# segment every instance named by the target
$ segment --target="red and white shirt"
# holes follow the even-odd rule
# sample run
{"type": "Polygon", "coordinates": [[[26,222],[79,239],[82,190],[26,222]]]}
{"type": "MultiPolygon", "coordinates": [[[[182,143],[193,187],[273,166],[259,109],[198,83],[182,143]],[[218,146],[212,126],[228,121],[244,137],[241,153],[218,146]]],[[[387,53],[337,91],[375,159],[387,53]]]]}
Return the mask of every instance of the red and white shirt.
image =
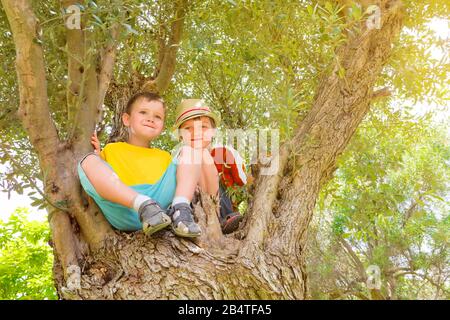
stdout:
{"type": "Polygon", "coordinates": [[[222,181],[225,186],[229,187],[233,185],[244,186],[247,182],[247,176],[245,172],[245,167],[243,158],[239,154],[237,150],[230,146],[216,145],[211,150],[211,154],[214,160],[215,164],[220,176],[222,181]]]}

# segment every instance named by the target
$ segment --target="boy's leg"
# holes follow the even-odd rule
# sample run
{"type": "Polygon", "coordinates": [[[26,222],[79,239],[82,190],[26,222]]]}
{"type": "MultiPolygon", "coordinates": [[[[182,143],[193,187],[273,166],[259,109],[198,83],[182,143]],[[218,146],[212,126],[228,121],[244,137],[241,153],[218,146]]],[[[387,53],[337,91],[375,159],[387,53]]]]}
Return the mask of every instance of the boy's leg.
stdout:
{"type": "Polygon", "coordinates": [[[92,154],[88,156],[82,161],[81,166],[92,185],[101,197],[109,201],[120,204],[129,208],[133,208],[133,202],[138,193],[124,184],[113,170],[109,167],[97,156],[92,154]]]}
{"type": "Polygon", "coordinates": [[[175,197],[183,197],[189,200],[187,201],[192,201],[196,188],[199,182],[201,173],[202,155],[202,150],[184,146],[182,149],[178,158],[178,163],[176,176],[177,180],[177,184],[175,193],[175,197]]]}
{"type": "Polygon", "coordinates": [[[219,189],[220,195],[220,222],[222,229],[222,233],[227,234],[235,231],[239,226],[239,224],[242,219],[242,215],[238,212],[233,212],[233,206],[232,202],[230,198],[226,192],[225,186],[220,185],[219,189]]]}
{"type": "Polygon", "coordinates": [[[180,155],[178,157],[178,163],[176,177],[177,183],[174,201],[170,208],[168,213],[172,220],[172,227],[176,235],[187,237],[198,237],[201,233],[201,228],[194,222],[192,210],[190,203],[192,201],[195,191],[200,179],[202,159],[202,149],[196,149],[186,146],[181,149],[180,155]]]}
{"type": "Polygon", "coordinates": [[[221,184],[219,189],[220,197],[220,220],[221,224],[225,222],[228,215],[232,214],[233,212],[233,207],[231,199],[228,196],[225,189],[221,184]]]}
{"type": "Polygon", "coordinates": [[[92,185],[98,194],[104,199],[136,210],[143,225],[143,230],[148,236],[159,230],[169,225],[171,220],[166,214],[164,210],[160,207],[158,203],[146,196],[141,195],[123,183],[116,174],[109,166],[105,164],[103,160],[96,155],[87,155],[81,163],[81,167],[92,185]]]}
{"type": "Polygon", "coordinates": [[[218,172],[216,167],[214,163],[214,160],[211,155],[207,149],[203,149],[202,158],[201,174],[199,184],[201,190],[211,195],[217,195],[219,190],[219,181],[218,172]]]}

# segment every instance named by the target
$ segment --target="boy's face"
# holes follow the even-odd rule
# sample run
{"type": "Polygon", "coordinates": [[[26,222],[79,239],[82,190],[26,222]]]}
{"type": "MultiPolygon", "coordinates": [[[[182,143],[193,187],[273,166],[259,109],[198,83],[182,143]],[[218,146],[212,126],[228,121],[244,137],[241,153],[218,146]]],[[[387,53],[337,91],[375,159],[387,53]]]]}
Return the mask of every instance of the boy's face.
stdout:
{"type": "Polygon", "coordinates": [[[188,120],[181,125],[179,129],[179,132],[183,142],[188,145],[195,148],[207,148],[211,143],[216,131],[212,124],[212,120],[208,117],[204,116],[199,117],[188,120]]]}
{"type": "Polygon", "coordinates": [[[130,114],[124,113],[122,118],[125,126],[129,127],[129,140],[135,139],[151,141],[161,134],[164,124],[164,108],[162,103],[158,101],[149,101],[144,98],[140,98],[134,103],[130,114]]]}

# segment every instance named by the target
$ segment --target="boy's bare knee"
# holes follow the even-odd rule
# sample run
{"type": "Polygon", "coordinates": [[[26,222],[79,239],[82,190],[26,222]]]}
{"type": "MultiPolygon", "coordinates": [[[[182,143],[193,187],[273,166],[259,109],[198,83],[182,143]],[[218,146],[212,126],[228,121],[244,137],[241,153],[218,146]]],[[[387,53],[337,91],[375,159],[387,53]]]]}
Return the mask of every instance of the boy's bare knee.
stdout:
{"type": "Polygon", "coordinates": [[[197,165],[201,165],[202,161],[202,149],[196,149],[189,146],[183,146],[181,149],[178,159],[181,165],[182,164],[189,164],[189,165],[193,164],[197,165]]]}

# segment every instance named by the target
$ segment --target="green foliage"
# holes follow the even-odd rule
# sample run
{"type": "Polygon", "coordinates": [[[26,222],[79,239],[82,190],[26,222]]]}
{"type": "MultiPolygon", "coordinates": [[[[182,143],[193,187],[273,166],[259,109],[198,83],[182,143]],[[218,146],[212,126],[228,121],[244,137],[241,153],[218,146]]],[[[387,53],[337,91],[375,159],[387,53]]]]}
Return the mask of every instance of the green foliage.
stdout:
{"type": "Polygon", "coordinates": [[[374,109],[358,129],[347,149],[338,162],[339,166],[334,179],[323,189],[318,203],[310,254],[312,275],[311,279],[312,295],[316,298],[340,298],[371,297],[365,285],[366,278],[361,274],[350,252],[341,245],[343,241],[347,242],[354,254],[365,269],[372,265],[380,266],[382,284],[381,291],[385,298],[397,299],[438,298],[442,299],[450,297],[448,278],[450,274],[448,263],[450,227],[449,229],[450,196],[448,192],[450,177],[450,150],[446,125],[437,125],[424,118],[419,119],[374,109]],[[316,274],[317,265],[327,266],[316,274]]]}
{"type": "Polygon", "coordinates": [[[244,215],[246,212],[248,208],[248,204],[251,200],[251,196],[249,193],[249,187],[247,186],[234,186],[232,187],[228,187],[227,189],[227,193],[231,200],[233,204],[235,204],[239,212],[244,215]]]}
{"type": "Polygon", "coordinates": [[[52,277],[53,252],[48,243],[50,235],[48,223],[26,220],[29,213],[28,209],[18,208],[10,217],[7,221],[0,220],[0,299],[57,299],[52,277]]]}
{"type": "MultiPolygon", "coordinates": [[[[221,113],[224,128],[278,128],[282,140],[289,138],[297,125],[305,116],[311,105],[319,80],[331,71],[330,67],[336,60],[335,49],[346,41],[347,32],[358,32],[358,27],[364,15],[356,6],[343,18],[343,9],[333,1],[315,1],[273,0],[251,1],[194,0],[189,2],[182,39],[177,56],[176,69],[170,88],[163,94],[168,106],[167,129],[173,124],[175,107],[182,98],[202,97],[221,113]]],[[[88,30],[89,44],[85,59],[96,54],[110,38],[110,29],[115,24],[122,26],[118,47],[117,61],[114,70],[114,83],[127,86],[132,75],[151,77],[158,63],[159,40],[167,41],[174,18],[175,1],[106,0],[102,1],[87,1],[81,7],[82,23],[88,30]]],[[[401,98],[413,101],[433,101],[439,105],[444,104],[448,96],[446,81],[448,73],[448,60],[430,56],[430,43],[448,53],[446,41],[439,40],[430,29],[428,23],[435,17],[446,17],[449,9],[446,1],[406,1],[406,29],[403,33],[377,86],[390,86],[401,98]]],[[[21,192],[25,184],[37,191],[45,174],[39,171],[36,156],[17,117],[19,98],[16,73],[14,69],[15,48],[4,10],[0,7],[0,51],[5,68],[0,68],[0,163],[5,165],[0,173],[1,190],[21,192]]],[[[65,139],[69,133],[68,128],[72,123],[67,104],[68,62],[70,55],[66,43],[65,13],[60,1],[33,1],[34,11],[40,23],[40,40],[44,49],[47,72],[49,104],[60,138],[65,139]]],[[[117,107],[109,92],[105,101],[105,114],[106,132],[110,132],[112,115],[117,107]]],[[[169,151],[176,142],[166,133],[154,144],[169,151]]],[[[35,197],[41,199],[34,204],[43,207],[42,196],[36,192],[35,197]]],[[[338,75],[345,78],[345,70],[341,68],[338,75]]]]}

